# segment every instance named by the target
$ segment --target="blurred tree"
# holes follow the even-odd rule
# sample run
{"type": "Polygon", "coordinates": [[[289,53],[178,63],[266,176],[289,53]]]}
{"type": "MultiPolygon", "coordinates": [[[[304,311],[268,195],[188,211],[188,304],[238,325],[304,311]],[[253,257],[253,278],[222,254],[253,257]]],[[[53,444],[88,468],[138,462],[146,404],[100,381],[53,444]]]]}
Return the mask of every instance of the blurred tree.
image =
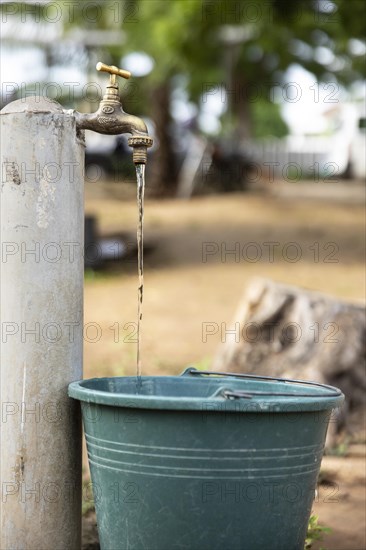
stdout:
{"type": "Polygon", "coordinates": [[[252,138],[259,139],[267,137],[275,137],[280,138],[288,135],[288,127],[287,125],[281,116],[280,111],[280,107],[279,105],[265,99],[253,103],[251,107],[251,118],[253,122],[252,127],[252,138]]]}
{"type": "MultiPolygon", "coordinates": [[[[361,0],[271,0],[224,0],[170,0],[134,0],[137,16],[136,24],[128,31],[127,50],[145,50],[155,61],[154,71],[146,80],[147,88],[151,90],[151,112],[156,124],[160,147],[154,172],[156,182],[163,193],[174,189],[174,177],[170,109],[170,99],[174,78],[178,73],[187,76],[190,98],[198,105],[210,95],[216,95],[218,100],[226,103],[229,131],[236,141],[245,139],[254,133],[251,124],[252,114],[261,125],[259,111],[275,120],[277,110],[269,107],[273,85],[284,85],[284,72],[293,63],[300,64],[314,74],[319,80],[348,83],[365,76],[364,56],[360,55],[365,46],[366,3],[361,0]]],[[[271,133],[283,134],[284,129],[277,126],[267,126],[271,133]]],[[[289,87],[284,93],[292,93],[289,87]]]]}
{"type": "MultiPolygon", "coordinates": [[[[154,156],[153,185],[158,193],[174,193],[177,172],[173,155],[175,137],[171,114],[171,99],[178,75],[186,77],[188,98],[200,108],[212,95],[226,107],[223,128],[236,143],[259,133],[252,128],[252,121],[261,125],[260,117],[276,115],[269,105],[274,87],[282,88],[282,95],[294,93],[296,89],[284,88],[285,71],[293,64],[299,64],[314,74],[318,81],[349,84],[366,76],[365,54],[366,46],[365,34],[366,4],[363,0],[218,0],[108,0],[82,1],[62,0],[65,37],[80,27],[88,33],[99,29],[124,31],[125,37],[124,43],[87,44],[88,51],[108,52],[106,62],[120,63],[121,56],[131,52],[145,52],[156,62],[151,74],[124,86],[126,109],[137,114],[148,114],[153,118],[160,146],[154,156]]],[[[32,2],[40,16],[49,20],[48,3],[32,2]]],[[[14,6],[15,2],[1,2],[2,11],[8,5],[14,6]]],[[[318,90],[314,81],[314,101],[318,90]]],[[[53,53],[57,57],[57,43],[53,53]]],[[[84,39],[80,36],[81,45],[84,39]]]]}

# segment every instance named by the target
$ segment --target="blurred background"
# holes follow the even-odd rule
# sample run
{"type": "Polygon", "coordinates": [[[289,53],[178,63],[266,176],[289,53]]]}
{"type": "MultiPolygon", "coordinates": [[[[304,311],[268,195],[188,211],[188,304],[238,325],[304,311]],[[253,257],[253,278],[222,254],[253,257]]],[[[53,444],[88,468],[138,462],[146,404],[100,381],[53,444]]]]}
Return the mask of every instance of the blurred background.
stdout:
{"type": "MultiPolygon", "coordinates": [[[[39,2],[1,2],[1,107],[14,100],[40,94],[54,99],[68,109],[95,112],[108,82],[108,75],[94,70],[98,60],[132,71],[132,79],[119,82],[124,111],[143,117],[154,140],[147,168],[145,219],[145,281],[142,356],[143,374],[178,374],[189,364],[207,368],[226,339],[234,313],[251,278],[259,276],[328,293],[337,299],[365,304],[365,249],[364,226],[366,126],[365,104],[366,88],[366,4],[361,0],[110,0],[39,2]],[[219,330],[204,333],[208,323],[219,330]]],[[[137,212],[134,166],[125,136],[103,136],[87,131],[85,178],[86,237],[85,260],[85,377],[135,374],[137,301],[136,236],[137,212]]],[[[343,478],[338,478],[337,507],[318,502],[322,520],[335,529],[327,548],[340,550],[364,548],[364,493],[360,483],[363,465],[356,457],[366,451],[363,438],[356,441],[343,478]]]]}
{"type": "MultiPolygon", "coordinates": [[[[97,60],[132,71],[131,80],[119,79],[124,110],[144,118],[156,143],[149,153],[146,194],[149,200],[145,214],[146,279],[145,338],[146,368],[179,369],[187,363],[211,357],[220,341],[219,335],[204,344],[201,335],[201,322],[216,317],[226,320],[235,309],[247,279],[255,274],[326,290],[346,298],[362,299],[364,291],[363,272],[362,210],[365,186],[366,6],[361,0],[255,0],[217,0],[32,1],[1,2],[1,104],[39,94],[55,99],[68,109],[95,112],[108,82],[108,74],[95,71],[97,60]],[[291,263],[284,258],[283,247],[293,240],[301,246],[301,261],[291,263]],[[244,247],[251,242],[259,243],[262,253],[253,259],[244,247]],[[335,243],[335,262],[327,262],[327,243],[335,243]],[[166,338],[166,330],[177,336],[184,350],[178,354],[174,338],[166,338]],[[267,241],[280,243],[271,262],[267,241]],[[162,277],[162,295],[151,278],[162,277]],[[215,252],[203,258],[209,242],[215,252]],[[156,319],[163,323],[161,331],[155,333],[156,319]],[[169,271],[176,270],[179,281],[174,281],[169,271]],[[175,330],[170,319],[176,311],[175,330]]],[[[86,131],[86,239],[87,295],[113,285],[113,291],[85,303],[106,309],[106,322],[134,322],[136,245],[135,175],[126,136],[108,136],[86,131]],[[120,298],[124,308],[115,308],[120,298]]],[[[113,370],[116,365],[133,363],[133,346],[111,345],[113,360],[107,354],[108,345],[102,341],[86,344],[87,368],[113,370]]],[[[105,335],[114,344],[114,332],[107,329],[105,335]]]]}
{"type": "MultiPolygon", "coordinates": [[[[365,178],[364,140],[365,124],[365,5],[361,0],[295,0],[289,3],[283,0],[224,0],[175,0],[167,2],[157,0],[81,1],[58,1],[1,2],[1,52],[2,104],[38,92],[54,98],[66,107],[94,111],[106,85],[106,75],[98,75],[94,68],[98,59],[132,71],[133,80],[120,83],[125,110],[146,117],[156,138],[149,181],[150,192],[156,195],[186,196],[208,187],[217,191],[240,190],[250,183],[256,183],[264,173],[263,164],[268,172],[294,179],[343,176],[365,178]]],[[[89,137],[87,160],[91,180],[120,173],[129,176],[130,164],[125,162],[126,142],[115,138],[101,138],[95,134],[89,137]]]]}

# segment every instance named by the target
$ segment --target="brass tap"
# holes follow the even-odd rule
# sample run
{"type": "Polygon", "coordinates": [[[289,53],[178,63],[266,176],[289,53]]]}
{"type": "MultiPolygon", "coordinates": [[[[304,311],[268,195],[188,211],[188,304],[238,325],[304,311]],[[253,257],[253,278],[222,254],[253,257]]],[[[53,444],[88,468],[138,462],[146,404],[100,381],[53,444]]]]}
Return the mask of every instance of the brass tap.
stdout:
{"type": "Polygon", "coordinates": [[[152,146],[153,140],[148,134],[146,125],[142,119],[124,112],[119,95],[119,88],[116,77],[119,76],[129,80],[131,73],[115,66],[109,66],[99,62],[96,67],[97,70],[110,73],[110,81],[102,100],[97,111],[91,114],[84,114],[75,112],[77,129],[88,129],[103,134],[110,134],[115,135],[125,133],[129,133],[133,136],[128,140],[128,144],[133,148],[133,162],[136,164],[146,164],[147,160],[147,148],[152,146]]]}
{"type": "Polygon", "coordinates": [[[116,83],[116,75],[120,76],[126,79],[128,79],[132,76],[130,72],[122,69],[120,69],[115,66],[109,66],[101,62],[98,62],[96,66],[97,71],[102,71],[106,72],[110,74],[110,81],[111,85],[115,85],[116,83]]]}

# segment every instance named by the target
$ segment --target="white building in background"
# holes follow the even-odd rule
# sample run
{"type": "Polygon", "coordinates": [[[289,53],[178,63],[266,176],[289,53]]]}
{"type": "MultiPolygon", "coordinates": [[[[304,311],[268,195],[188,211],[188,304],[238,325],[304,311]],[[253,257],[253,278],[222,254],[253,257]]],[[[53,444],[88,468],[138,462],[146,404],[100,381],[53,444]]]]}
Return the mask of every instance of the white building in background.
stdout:
{"type": "Polygon", "coordinates": [[[345,176],[362,180],[366,178],[366,106],[364,102],[353,103],[339,103],[319,116],[324,118],[322,135],[291,134],[284,138],[269,138],[255,141],[245,144],[243,152],[251,157],[253,161],[268,167],[273,174],[284,177],[286,179],[296,181],[303,177],[309,177],[325,179],[341,176],[345,176]]]}
{"type": "Polygon", "coordinates": [[[364,102],[342,103],[325,112],[324,116],[329,120],[329,127],[332,132],[331,138],[332,149],[329,154],[339,166],[339,174],[347,173],[350,177],[363,180],[366,176],[366,131],[365,127],[366,107],[364,102]]]}
{"type": "Polygon", "coordinates": [[[350,161],[351,173],[354,178],[365,180],[366,178],[366,105],[363,103],[363,108],[359,110],[357,121],[357,127],[351,141],[350,154],[350,161]]]}

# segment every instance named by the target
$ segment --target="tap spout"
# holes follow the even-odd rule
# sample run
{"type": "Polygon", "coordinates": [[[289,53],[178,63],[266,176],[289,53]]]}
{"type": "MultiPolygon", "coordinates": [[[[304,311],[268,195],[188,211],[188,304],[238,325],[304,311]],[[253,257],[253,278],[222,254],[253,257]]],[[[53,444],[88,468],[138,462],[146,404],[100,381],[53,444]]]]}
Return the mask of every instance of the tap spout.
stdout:
{"type": "Polygon", "coordinates": [[[128,142],[133,149],[133,160],[135,164],[140,163],[146,164],[147,160],[147,148],[152,146],[153,140],[148,134],[148,130],[144,121],[138,117],[129,114],[124,111],[120,102],[118,92],[118,86],[114,85],[107,87],[107,92],[100,104],[96,112],[89,114],[85,114],[75,111],[76,125],[78,130],[83,130],[88,129],[103,134],[115,135],[127,133],[132,135],[128,142]]]}

